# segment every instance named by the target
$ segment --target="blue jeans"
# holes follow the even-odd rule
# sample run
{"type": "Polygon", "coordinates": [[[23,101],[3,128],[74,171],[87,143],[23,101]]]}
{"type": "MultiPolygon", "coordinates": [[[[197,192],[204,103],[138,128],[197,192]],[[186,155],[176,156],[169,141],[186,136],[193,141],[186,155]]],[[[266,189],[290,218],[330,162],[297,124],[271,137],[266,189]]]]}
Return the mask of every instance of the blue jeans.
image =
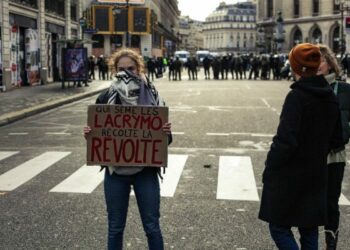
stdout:
{"type": "Polygon", "coordinates": [[[126,222],[131,185],[133,185],[136,198],[144,230],[146,234],[148,242],[148,246],[150,250],[164,250],[163,240],[159,223],[160,213],[160,190],[158,177],[156,168],[145,168],[140,172],[130,176],[117,175],[115,172],[112,176],[106,169],[104,184],[105,195],[108,217],[108,250],[118,250],[123,248],[123,234],[126,222]]]}
{"type": "MultiPolygon", "coordinates": [[[[285,226],[278,226],[273,224],[269,224],[270,233],[278,249],[283,250],[300,250],[297,243],[291,230],[291,227],[285,226]]],[[[299,232],[301,237],[300,238],[301,250],[318,250],[318,227],[306,228],[298,227],[299,232]]]]}

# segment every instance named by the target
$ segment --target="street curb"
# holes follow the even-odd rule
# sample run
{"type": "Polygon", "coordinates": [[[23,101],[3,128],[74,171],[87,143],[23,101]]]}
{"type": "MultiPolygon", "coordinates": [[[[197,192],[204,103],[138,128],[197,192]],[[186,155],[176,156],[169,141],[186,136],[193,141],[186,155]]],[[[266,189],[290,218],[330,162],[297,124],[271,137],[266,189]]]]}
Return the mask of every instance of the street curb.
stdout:
{"type": "Polygon", "coordinates": [[[0,127],[4,126],[17,121],[43,112],[63,105],[71,103],[75,101],[79,100],[95,95],[108,88],[102,88],[97,90],[96,90],[71,96],[66,98],[62,98],[58,100],[52,101],[50,101],[46,103],[40,104],[34,107],[27,108],[20,111],[13,112],[0,116],[0,127]]]}

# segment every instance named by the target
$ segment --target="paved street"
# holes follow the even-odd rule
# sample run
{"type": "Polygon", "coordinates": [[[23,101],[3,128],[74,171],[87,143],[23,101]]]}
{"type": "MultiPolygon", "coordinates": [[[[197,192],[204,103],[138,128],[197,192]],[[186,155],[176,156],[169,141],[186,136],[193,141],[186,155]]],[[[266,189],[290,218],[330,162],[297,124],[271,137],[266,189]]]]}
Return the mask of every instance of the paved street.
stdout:
{"type": "MultiPolygon", "coordinates": [[[[267,224],[257,219],[262,186],[261,176],[267,151],[277,126],[282,104],[292,82],[233,80],[206,81],[202,80],[195,81],[169,82],[166,78],[156,80],[155,84],[170,108],[170,119],[174,136],[174,140],[169,149],[169,165],[161,185],[161,223],[166,249],[236,249],[265,250],[276,249],[269,235],[267,224]]],[[[82,135],[82,128],[86,122],[87,105],[94,103],[95,95],[1,127],[0,134],[0,234],[1,249],[80,249],[87,250],[106,249],[107,223],[103,190],[103,173],[99,173],[99,167],[85,167],[85,141],[82,135]]],[[[127,225],[124,237],[126,249],[146,249],[146,239],[142,227],[134,196],[131,197],[127,225]]],[[[343,184],[339,249],[350,249],[346,239],[350,234],[350,202],[349,171],[347,167],[343,184]]],[[[324,248],[322,229],[320,227],[320,245],[324,248]]]]}

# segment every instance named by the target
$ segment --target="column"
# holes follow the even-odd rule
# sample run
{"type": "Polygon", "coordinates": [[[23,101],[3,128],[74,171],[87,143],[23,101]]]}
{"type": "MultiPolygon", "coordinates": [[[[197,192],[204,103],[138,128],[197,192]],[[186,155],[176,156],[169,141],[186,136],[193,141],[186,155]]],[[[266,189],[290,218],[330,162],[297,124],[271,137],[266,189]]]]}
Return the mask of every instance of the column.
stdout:
{"type": "Polygon", "coordinates": [[[38,3],[39,14],[38,19],[38,27],[40,46],[40,52],[41,50],[40,57],[40,75],[42,82],[42,84],[47,84],[48,80],[48,70],[47,59],[46,46],[47,48],[46,39],[46,33],[45,12],[45,0],[39,0],[38,3]]]}
{"type": "Polygon", "coordinates": [[[3,75],[3,86],[4,86],[3,90],[9,89],[11,86],[11,78],[10,57],[10,34],[9,13],[9,1],[7,0],[2,0],[0,4],[1,17],[2,41],[2,53],[3,75]]]}
{"type": "Polygon", "coordinates": [[[65,32],[65,37],[66,39],[70,39],[71,37],[71,10],[70,8],[71,4],[71,0],[65,0],[65,19],[66,23],[65,32]]]}
{"type": "Polygon", "coordinates": [[[149,35],[142,35],[141,38],[141,53],[144,58],[144,56],[148,57],[152,57],[152,36],[151,34],[149,35]]]}

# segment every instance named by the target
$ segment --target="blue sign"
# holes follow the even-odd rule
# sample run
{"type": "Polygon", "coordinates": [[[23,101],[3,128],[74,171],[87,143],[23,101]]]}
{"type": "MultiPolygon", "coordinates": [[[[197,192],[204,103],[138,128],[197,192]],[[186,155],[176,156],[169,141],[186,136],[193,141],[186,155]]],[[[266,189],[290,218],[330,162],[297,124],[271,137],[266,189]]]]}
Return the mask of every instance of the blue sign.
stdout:
{"type": "Polygon", "coordinates": [[[86,29],[85,28],[84,33],[90,34],[94,34],[98,32],[99,30],[98,29],[94,29],[90,28],[91,29],[86,29]]]}

